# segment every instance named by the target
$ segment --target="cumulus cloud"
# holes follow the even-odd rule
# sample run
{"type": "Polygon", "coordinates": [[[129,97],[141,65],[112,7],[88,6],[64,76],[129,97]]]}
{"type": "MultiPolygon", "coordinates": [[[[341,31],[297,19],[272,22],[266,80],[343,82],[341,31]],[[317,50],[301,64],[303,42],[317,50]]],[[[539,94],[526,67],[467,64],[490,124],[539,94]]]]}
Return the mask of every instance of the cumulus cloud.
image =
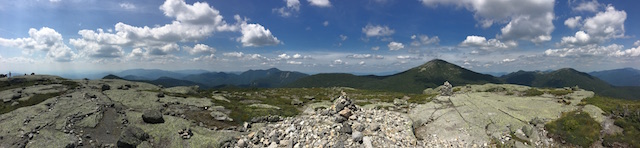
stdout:
{"type": "Polygon", "coordinates": [[[571,9],[575,10],[573,11],[584,11],[593,12],[597,12],[601,4],[599,4],[596,0],[592,0],[594,1],[585,2],[578,4],[579,5],[571,9]]]}
{"type": "MultiPolygon", "coordinates": [[[[617,10],[612,6],[608,6],[604,12],[598,12],[595,16],[587,18],[583,21],[582,26],[580,31],[576,32],[574,36],[563,37],[561,42],[559,44],[566,47],[584,46],[584,45],[601,43],[611,39],[618,38],[623,38],[625,32],[624,23],[626,19],[626,12],[621,10],[617,10]]],[[[564,22],[566,23],[568,20],[564,22]]]]}
{"type": "Polygon", "coordinates": [[[242,52],[226,52],[228,53],[223,53],[223,56],[228,57],[234,57],[238,58],[243,57],[244,53],[242,52]]]}
{"type": "Polygon", "coordinates": [[[123,56],[124,54],[123,48],[117,45],[100,44],[96,42],[89,41],[81,39],[70,39],[69,43],[75,47],[80,53],[80,55],[84,55],[95,58],[114,58],[123,56]]]}
{"type": "Polygon", "coordinates": [[[365,61],[361,61],[357,64],[361,65],[365,65],[366,64],[365,61]]]}
{"type": "Polygon", "coordinates": [[[0,45],[5,46],[18,48],[22,49],[24,54],[32,54],[36,51],[46,52],[47,57],[51,58],[59,62],[66,62],[71,61],[76,54],[65,44],[61,34],[60,34],[53,29],[47,27],[43,27],[40,29],[30,28],[28,32],[29,36],[28,38],[20,38],[10,39],[0,38],[0,45]]]}
{"type": "Polygon", "coordinates": [[[391,29],[388,26],[374,25],[369,24],[362,28],[362,32],[368,37],[383,36],[387,36],[391,35],[395,33],[395,30],[391,29]]]}
{"type": "Polygon", "coordinates": [[[640,40],[639,40],[633,43],[635,44],[632,45],[636,46],[640,46],[640,40]]]}
{"type": "Polygon", "coordinates": [[[193,46],[195,47],[183,46],[183,50],[187,51],[190,55],[210,55],[215,53],[216,51],[216,49],[207,45],[203,44],[197,44],[193,46]]]}
{"type": "Polygon", "coordinates": [[[560,45],[564,45],[570,47],[578,46],[582,46],[598,42],[595,40],[588,34],[583,31],[577,31],[574,36],[571,36],[563,37],[561,41],[560,45]]]}
{"type": "Polygon", "coordinates": [[[575,28],[581,25],[580,19],[581,21],[582,17],[581,16],[577,16],[575,17],[570,18],[566,20],[565,20],[564,24],[570,28],[574,29],[575,28]]]}
{"type": "Polygon", "coordinates": [[[329,22],[328,21],[324,21],[323,23],[323,27],[324,25],[325,27],[329,25],[329,22]]]}
{"type": "Polygon", "coordinates": [[[501,30],[501,34],[499,34],[499,38],[505,40],[528,40],[535,43],[539,43],[551,40],[551,33],[554,29],[554,26],[552,22],[555,16],[553,11],[554,5],[554,0],[525,0],[513,1],[491,0],[476,1],[472,0],[419,0],[425,5],[431,7],[435,7],[440,4],[445,5],[453,5],[466,8],[470,11],[474,12],[474,16],[479,23],[483,28],[487,28],[491,26],[495,23],[508,22],[501,30]]]}
{"type": "Polygon", "coordinates": [[[624,33],[625,31],[624,27],[624,23],[627,17],[626,11],[621,10],[617,10],[612,6],[607,6],[606,11],[603,12],[599,12],[593,17],[585,19],[583,29],[589,34],[597,37],[601,37],[605,39],[616,38],[620,38],[624,37],[624,33]]]}
{"type": "MultiPolygon", "coordinates": [[[[129,25],[121,22],[116,24],[114,28],[105,33],[102,29],[92,30],[81,30],[77,32],[82,38],[71,39],[70,43],[83,52],[82,56],[97,57],[117,57],[123,55],[121,49],[130,47],[144,53],[135,56],[164,56],[180,50],[178,42],[198,42],[212,35],[216,32],[229,31],[239,31],[243,35],[236,40],[246,47],[255,47],[271,45],[275,45],[281,42],[260,24],[251,24],[247,23],[248,19],[243,19],[238,15],[234,16],[236,24],[230,24],[226,22],[220,12],[205,2],[196,2],[192,4],[188,4],[183,0],[166,0],[159,8],[165,16],[175,19],[171,23],[152,27],[145,26],[141,27],[129,25]]],[[[187,48],[190,54],[208,55],[212,54],[215,50],[207,49],[193,46],[195,48],[187,48]]],[[[299,7],[292,4],[292,8],[299,7]]],[[[129,57],[134,56],[134,54],[129,54],[129,57]]]]}
{"type": "Polygon", "coordinates": [[[307,1],[311,4],[309,5],[320,7],[331,7],[331,4],[329,0],[309,0],[307,1]]]}
{"type": "Polygon", "coordinates": [[[136,8],[137,7],[133,4],[128,2],[122,2],[124,3],[120,3],[119,5],[121,8],[131,10],[136,8]]]}
{"type": "Polygon", "coordinates": [[[393,42],[393,41],[391,42],[387,45],[390,51],[391,49],[391,51],[398,50],[404,48],[404,45],[403,44],[398,42],[393,42]]]}
{"type": "MultiPolygon", "coordinates": [[[[565,57],[575,57],[596,56],[616,56],[618,52],[619,53],[627,51],[622,51],[623,47],[622,45],[612,44],[608,46],[600,46],[593,44],[590,45],[572,48],[551,49],[547,49],[544,53],[544,55],[548,56],[565,57]]],[[[632,50],[630,50],[629,53],[632,53],[632,50]]],[[[623,55],[625,54],[620,54],[623,55]]]]}
{"type": "Polygon", "coordinates": [[[262,25],[258,24],[243,24],[242,23],[241,28],[242,37],[238,38],[237,40],[242,43],[243,46],[248,47],[257,47],[275,45],[279,44],[280,42],[271,32],[269,29],[265,29],[262,25]]]}
{"type": "Polygon", "coordinates": [[[481,49],[485,51],[494,51],[504,49],[508,49],[517,46],[516,42],[511,42],[511,41],[504,43],[499,40],[495,39],[491,39],[487,40],[485,37],[479,36],[467,36],[465,40],[461,43],[460,44],[461,47],[468,47],[481,49]]]}
{"type": "Polygon", "coordinates": [[[279,8],[274,8],[272,11],[279,14],[283,17],[289,17],[299,13],[300,9],[300,1],[298,0],[283,0],[286,2],[286,6],[279,8]]]}
{"type": "Polygon", "coordinates": [[[437,44],[441,41],[440,40],[438,36],[430,37],[426,35],[412,35],[411,38],[413,41],[411,43],[412,46],[428,45],[437,44]]]}

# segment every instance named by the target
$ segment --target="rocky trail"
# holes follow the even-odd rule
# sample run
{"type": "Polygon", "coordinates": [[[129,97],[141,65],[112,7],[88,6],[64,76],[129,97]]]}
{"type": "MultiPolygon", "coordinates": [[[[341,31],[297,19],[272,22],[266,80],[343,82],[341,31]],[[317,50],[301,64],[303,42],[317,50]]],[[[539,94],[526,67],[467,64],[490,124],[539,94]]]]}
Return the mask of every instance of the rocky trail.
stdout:
{"type": "MultiPolygon", "coordinates": [[[[302,113],[293,117],[271,116],[254,117],[238,126],[231,115],[234,111],[224,102],[232,104],[226,94],[217,91],[210,97],[197,97],[186,95],[198,90],[194,87],[180,87],[164,88],[146,83],[107,79],[97,80],[73,80],[75,86],[56,76],[36,76],[17,77],[25,82],[39,82],[39,85],[32,84],[0,91],[0,96],[5,96],[4,107],[22,103],[39,94],[58,93],[34,105],[21,107],[0,115],[0,147],[297,147],[495,147],[501,145],[521,147],[561,147],[563,143],[548,137],[545,123],[559,119],[563,113],[579,110],[588,113],[604,127],[603,133],[616,133],[622,130],[605,117],[601,109],[592,105],[580,104],[581,100],[593,96],[593,92],[575,88],[564,88],[571,92],[560,96],[545,94],[534,96],[526,96],[525,92],[532,88],[525,86],[501,84],[470,85],[454,87],[445,85],[435,89],[443,91],[426,103],[408,103],[409,97],[397,98],[390,103],[376,102],[357,105],[361,100],[353,100],[351,94],[339,92],[329,100],[302,101],[315,99],[314,97],[288,98],[302,113]]],[[[284,110],[281,106],[258,100],[241,100],[250,108],[266,110],[284,110]]],[[[17,81],[4,78],[0,81],[17,81]]],[[[434,93],[432,89],[425,93],[434,93]]]]}

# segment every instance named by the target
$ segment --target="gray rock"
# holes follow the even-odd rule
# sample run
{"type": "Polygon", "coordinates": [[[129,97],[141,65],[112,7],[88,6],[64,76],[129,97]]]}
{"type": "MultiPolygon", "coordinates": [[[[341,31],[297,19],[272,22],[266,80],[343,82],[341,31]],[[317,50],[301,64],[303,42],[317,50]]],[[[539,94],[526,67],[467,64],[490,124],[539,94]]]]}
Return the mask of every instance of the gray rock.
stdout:
{"type": "Polygon", "coordinates": [[[162,98],[165,97],[164,92],[159,92],[157,95],[158,98],[162,98]]]}
{"type": "Polygon", "coordinates": [[[291,101],[291,105],[301,105],[304,103],[298,99],[294,99],[291,101]]]}
{"type": "Polygon", "coordinates": [[[14,106],[19,105],[19,102],[16,101],[12,103],[11,106],[14,106]]]}
{"type": "Polygon", "coordinates": [[[219,111],[213,111],[209,114],[216,120],[221,121],[233,121],[233,119],[229,118],[228,115],[223,113],[219,111]]]}
{"type": "Polygon", "coordinates": [[[360,143],[362,143],[363,138],[363,134],[361,132],[357,131],[353,131],[352,136],[353,141],[360,143]]]}
{"type": "Polygon", "coordinates": [[[149,135],[140,128],[138,127],[133,126],[129,126],[122,132],[118,141],[117,142],[117,146],[121,148],[133,148],[137,147],[140,143],[149,139],[149,135]]]}
{"type": "Polygon", "coordinates": [[[403,106],[408,104],[407,100],[401,99],[394,99],[393,104],[396,106],[403,106]]]}
{"type": "Polygon", "coordinates": [[[164,123],[164,120],[161,112],[157,110],[148,110],[144,112],[142,116],[144,122],[154,124],[160,123],[164,123]]]}
{"type": "Polygon", "coordinates": [[[452,86],[448,81],[445,81],[444,85],[441,86],[443,86],[440,90],[440,94],[443,96],[449,96],[453,95],[452,86]]]}
{"type": "Polygon", "coordinates": [[[341,116],[347,118],[349,118],[352,114],[351,110],[348,108],[346,108],[342,110],[339,112],[340,117],[341,116]]]}
{"type": "Polygon", "coordinates": [[[363,144],[365,148],[373,148],[372,141],[371,143],[371,138],[367,136],[366,136],[364,137],[363,138],[363,144]]]}
{"type": "Polygon", "coordinates": [[[344,123],[343,122],[342,127],[340,130],[341,133],[352,134],[352,129],[350,124],[344,123]]]}
{"type": "Polygon", "coordinates": [[[110,88],[110,85],[106,84],[104,84],[101,86],[101,90],[103,91],[108,90],[110,90],[111,86],[110,88]]]}

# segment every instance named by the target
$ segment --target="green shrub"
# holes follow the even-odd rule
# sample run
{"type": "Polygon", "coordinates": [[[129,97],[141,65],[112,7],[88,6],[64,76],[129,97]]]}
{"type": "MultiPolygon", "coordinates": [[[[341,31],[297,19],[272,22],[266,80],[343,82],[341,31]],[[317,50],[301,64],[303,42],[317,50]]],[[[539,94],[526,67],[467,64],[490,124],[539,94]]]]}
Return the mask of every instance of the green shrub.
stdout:
{"type": "Polygon", "coordinates": [[[572,112],[563,113],[562,117],[556,120],[545,125],[545,127],[549,132],[549,136],[550,136],[556,139],[563,140],[572,145],[584,147],[590,147],[592,143],[599,139],[599,134],[601,127],[599,123],[592,119],[588,113],[584,112],[572,111],[572,112]]]}
{"type": "Polygon", "coordinates": [[[640,101],[636,100],[627,100],[597,96],[592,97],[588,98],[582,100],[582,103],[595,105],[603,110],[607,115],[612,115],[617,118],[614,123],[616,125],[624,129],[621,134],[613,135],[608,135],[604,137],[603,145],[611,147],[615,146],[614,143],[622,144],[627,145],[630,147],[640,147],[640,139],[637,138],[640,137],[640,101]]]}
{"type": "Polygon", "coordinates": [[[527,90],[526,90],[523,95],[526,96],[539,96],[543,94],[543,92],[538,90],[539,89],[532,88],[527,90]]]}

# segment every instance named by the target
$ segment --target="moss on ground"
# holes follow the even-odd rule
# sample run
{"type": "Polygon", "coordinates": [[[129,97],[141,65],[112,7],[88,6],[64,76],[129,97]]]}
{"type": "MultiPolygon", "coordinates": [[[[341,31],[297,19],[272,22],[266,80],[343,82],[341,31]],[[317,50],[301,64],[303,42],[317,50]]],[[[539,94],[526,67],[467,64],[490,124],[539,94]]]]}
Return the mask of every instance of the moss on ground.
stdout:
{"type": "Polygon", "coordinates": [[[595,141],[599,139],[599,135],[601,128],[600,124],[590,117],[590,116],[587,112],[572,111],[572,112],[563,113],[562,117],[556,120],[545,125],[545,127],[549,132],[549,136],[555,139],[566,141],[570,145],[585,147],[590,147],[595,141]]]}
{"type": "Polygon", "coordinates": [[[537,89],[533,88],[532,88],[530,89],[529,89],[525,91],[524,90],[523,96],[541,96],[539,95],[545,94],[543,92],[537,89]]]}
{"type": "Polygon", "coordinates": [[[631,147],[640,147],[640,139],[637,138],[640,137],[640,101],[636,100],[627,100],[611,98],[599,96],[594,96],[583,100],[582,104],[591,104],[596,106],[602,109],[607,115],[615,118],[614,124],[624,129],[621,134],[613,135],[606,135],[604,138],[603,145],[613,147],[624,145],[631,147]]]}

